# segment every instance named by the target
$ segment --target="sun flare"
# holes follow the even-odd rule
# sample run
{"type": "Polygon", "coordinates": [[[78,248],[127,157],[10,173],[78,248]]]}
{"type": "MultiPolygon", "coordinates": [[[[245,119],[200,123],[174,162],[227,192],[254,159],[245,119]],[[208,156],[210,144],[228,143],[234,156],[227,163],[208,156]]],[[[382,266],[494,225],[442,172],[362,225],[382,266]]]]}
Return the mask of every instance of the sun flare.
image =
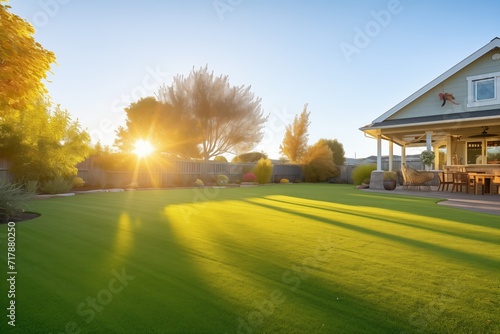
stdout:
{"type": "Polygon", "coordinates": [[[139,157],[141,158],[146,157],[151,154],[154,150],[153,146],[149,141],[140,139],[142,140],[139,140],[135,142],[133,152],[139,157]]]}

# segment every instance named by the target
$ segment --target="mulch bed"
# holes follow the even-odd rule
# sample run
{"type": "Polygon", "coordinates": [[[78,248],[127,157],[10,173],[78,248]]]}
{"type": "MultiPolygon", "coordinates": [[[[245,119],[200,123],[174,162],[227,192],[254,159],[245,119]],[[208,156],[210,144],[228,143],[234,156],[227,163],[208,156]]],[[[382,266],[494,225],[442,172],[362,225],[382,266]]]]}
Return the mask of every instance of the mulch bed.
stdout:
{"type": "MultiPolygon", "coordinates": [[[[28,212],[24,212],[26,213],[22,213],[11,216],[8,220],[8,222],[14,222],[16,223],[29,220],[34,219],[40,216],[40,214],[36,213],[28,212]]],[[[0,219],[0,223],[2,223],[1,221],[0,219]]]]}

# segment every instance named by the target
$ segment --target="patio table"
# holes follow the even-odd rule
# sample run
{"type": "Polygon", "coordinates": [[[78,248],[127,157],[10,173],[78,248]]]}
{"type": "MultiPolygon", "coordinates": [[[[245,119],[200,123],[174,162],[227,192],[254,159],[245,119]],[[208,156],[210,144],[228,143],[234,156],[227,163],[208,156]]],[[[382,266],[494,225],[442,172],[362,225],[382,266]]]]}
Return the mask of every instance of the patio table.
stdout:
{"type": "Polygon", "coordinates": [[[474,194],[478,194],[479,187],[481,187],[481,194],[492,194],[491,189],[491,185],[492,179],[496,176],[495,174],[479,173],[469,173],[469,176],[474,178],[474,194]]]}

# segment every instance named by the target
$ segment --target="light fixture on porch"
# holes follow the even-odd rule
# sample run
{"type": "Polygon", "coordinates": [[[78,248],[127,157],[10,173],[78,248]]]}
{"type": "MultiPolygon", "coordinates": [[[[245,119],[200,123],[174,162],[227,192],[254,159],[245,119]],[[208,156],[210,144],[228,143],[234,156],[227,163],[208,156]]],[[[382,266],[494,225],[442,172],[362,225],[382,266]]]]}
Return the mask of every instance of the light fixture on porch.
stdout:
{"type": "Polygon", "coordinates": [[[481,138],[492,137],[499,136],[496,134],[490,134],[486,132],[490,129],[489,128],[488,126],[482,126],[483,131],[482,132],[482,133],[475,135],[469,136],[469,138],[481,138]]]}

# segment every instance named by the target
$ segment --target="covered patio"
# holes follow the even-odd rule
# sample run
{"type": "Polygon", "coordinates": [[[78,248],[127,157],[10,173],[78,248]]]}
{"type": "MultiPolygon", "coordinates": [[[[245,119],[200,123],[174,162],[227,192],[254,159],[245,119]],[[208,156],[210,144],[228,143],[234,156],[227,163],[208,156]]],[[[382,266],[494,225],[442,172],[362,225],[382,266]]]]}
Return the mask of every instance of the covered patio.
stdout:
{"type": "Polygon", "coordinates": [[[401,155],[402,163],[405,163],[406,149],[420,147],[435,153],[434,169],[441,169],[445,166],[464,166],[475,170],[484,169],[500,169],[500,109],[481,113],[475,112],[468,115],[457,113],[444,115],[421,117],[412,119],[392,120],[376,123],[361,129],[368,135],[377,140],[377,169],[381,171],[382,140],[389,141],[389,169],[391,170],[395,144],[401,148],[401,155]]]}
{"type": "MultiPolygon", "coordinates": [[[[442,171],[493,174],[500,173],[500,38],[495,38],[486,45],[377,118],[369,124],[360,128],[367,137],[375,138],[377,145],[377,169],[374,179],[382,178],[377,172],[382,172],[382,142],[388,141],[389,170],[393,169],[394,144],[401,148],[401,163],[405,163],[406,152],[408,148],[420,147],[435,153],[435,159],[431,170],[442,171]]],[[[379,186],[374,184],[375,189],[379,186]]]]}

